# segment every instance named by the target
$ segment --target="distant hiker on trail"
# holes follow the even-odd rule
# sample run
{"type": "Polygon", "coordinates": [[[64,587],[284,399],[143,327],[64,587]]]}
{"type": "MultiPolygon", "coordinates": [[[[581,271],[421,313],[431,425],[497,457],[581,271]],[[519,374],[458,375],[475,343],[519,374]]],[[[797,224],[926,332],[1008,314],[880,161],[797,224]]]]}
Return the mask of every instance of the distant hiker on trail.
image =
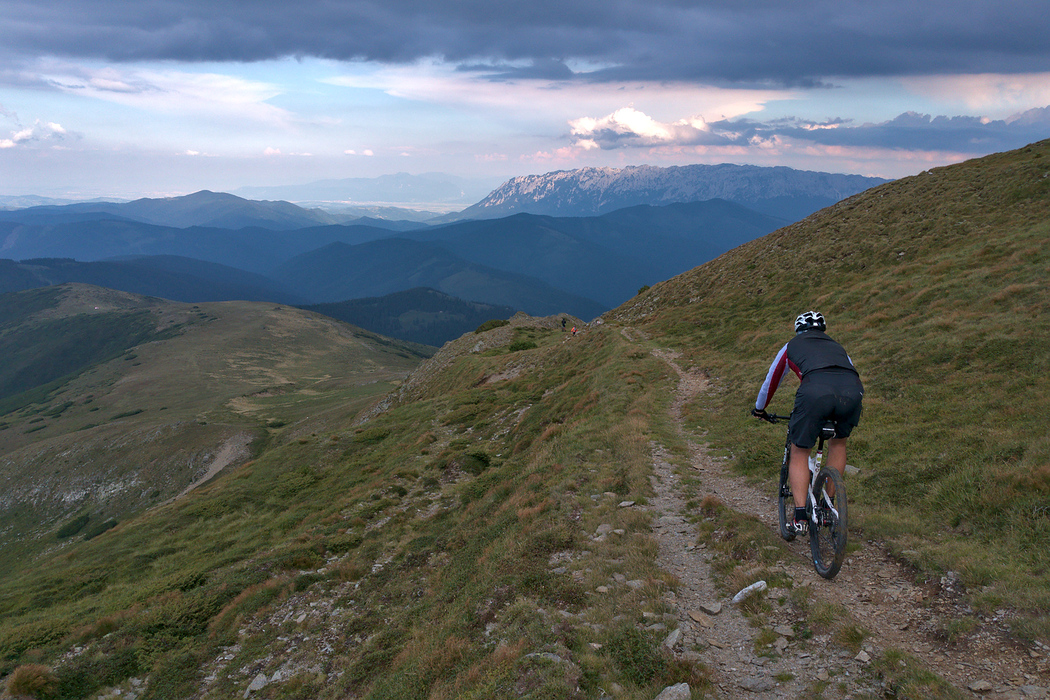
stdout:
{"type": "Polygon", "coordinates": [[[565,330],[567,321],[564,317],[561,319],[561,323],[563,330],[565,330]]]}
{"type": "Polygon", "coordinates": [[[795,502],[794,528],[799,534],[807,531],[806,496],[809,483],[809,456],[826,421],[833,421],[836,436],[828,442],[828,465],[843,474],[846,466],[846,440],[859,422],[864,391],[858,373],[844,348],[825,333],[826,323],[821,312],[807,311],[795,319],[795,336],[777,353],[758,394],[752,414],[761,419],[788,367],[800,378],[801,384],[797,391],[788,429],[789,437],[792,444],[789,466],[789,482],[795,502]]]}
{"type": "Polygon", "coordinates": [[[576,336],[577,332],[577,329],[575,325],[574,325],[571,330],[571,332],[572,336],[576,336]]]}

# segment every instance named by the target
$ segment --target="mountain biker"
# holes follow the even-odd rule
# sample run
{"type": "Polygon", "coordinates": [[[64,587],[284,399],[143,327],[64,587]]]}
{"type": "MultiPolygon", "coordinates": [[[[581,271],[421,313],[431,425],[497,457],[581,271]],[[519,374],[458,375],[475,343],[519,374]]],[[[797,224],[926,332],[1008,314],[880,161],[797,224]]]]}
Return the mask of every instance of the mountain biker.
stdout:
{"type": "Polygon", "coordinates": [[[826,421],[833,421],[836,436],[828,442],[828,465],[843,474],[846,466],[846,440],[859,422],[862,408],[863,388],[858,373],[844,348],[825,333],[826,323],[822,313],[807,310],[795,319],[795,337],[783,346],[777,354],[759,391],[752,414],[760,418],[766,418],[765,410],[789,367],[802,381],[797,391],[788,429],[791,451],[789,462],[789,481],[795,504],[793,527],[798,534],[807,531],[806,497],[810,475],[808,466],[809,456],[826,421]]]}

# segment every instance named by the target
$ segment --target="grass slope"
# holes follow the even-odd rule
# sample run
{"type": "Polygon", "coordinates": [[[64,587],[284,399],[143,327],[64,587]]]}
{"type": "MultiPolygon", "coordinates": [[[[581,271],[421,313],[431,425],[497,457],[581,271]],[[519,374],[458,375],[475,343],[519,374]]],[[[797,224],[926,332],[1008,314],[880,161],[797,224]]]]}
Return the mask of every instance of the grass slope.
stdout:
{"type": "Polygon", "coordinates": [[[664,365],[643,354],[628,354],[616,329],[569,337],[554,317],[537,324],[517,316],[515,322],[448,345],[364,424],[307,422],[301,431],[273,441],[249,464],[222,475],[181,500],[129,520],[88,541],[76,540],[15,578],[0,579],[0,656],[6,672],[35,659],[53,664],[61,697],[83,697],[135,675],[150,677],[144,697],[229,697],[244,690],[239,669],[266,656],[286,664],[286,679],[265,691],[268,697],[493,697],[507,692],[560,698],[577,685],[593,696],[608,678],[647,695],[673,681],[705,682],[702,666],[671,664],[657,653],[657,636],[635,630],[633,620],[667,611],[662,596],[675,581],[654,568],[655,547],[646,514],[617,506],[623,498],[643,502],[648,491],[648,433],[670,386],[664,365]],[[336,615],[307,636],[329,649],[301,639],[293,650],[278,618],[292,601],[312,600],[336,615]],[[616,573],[648,583],[639,590],[623,585],[612,595],[593,599],[587,592],[616,573]],[[593,633],[552,622],[546,609],[560,609],[593,621],[593,633]],[[213,658],[236,643],[234,664],[205,680],[213,658]],[[589,538],[602,522],[620,531],[605,544],[589,538]],[[69,663],[55,657],[75,645],[81,649],[69,663]],[[553,655],[574,660],[568,665],[548,661],[553,655]]]}
{"type": "MultiPolygon", "coordinates": [[[[774,354],[788,338],[795,314],[814,307],[829,318],[829,333],[846,345],[866,386],[864,417],[850,444],[849,461],[860,468],[859,478],[848,479],[854,521],[872,536],[887,538],[899,555],[923,570],[960,572],[980,611],[1012,606],[1032,613],[1015,621],[1023,633],[1047,636],[1050,590],[1050,450],[1044,417],[1050,409],[1050,345],[1050,299],[1045,282],[1050,268],[1050,141],[1018,150],[927,172],[867,191],[649,290],[614,313],[619,322],[636,324],[716,376],[723,391],[703,398],[692,408],[692,420],[717,444],[733,452],[743,472],[768,479],[779,461],[780,438],[745,414],[774,354]]],[[[782,388],[773,407],[789,412],[794,386],[782,388]]]]}

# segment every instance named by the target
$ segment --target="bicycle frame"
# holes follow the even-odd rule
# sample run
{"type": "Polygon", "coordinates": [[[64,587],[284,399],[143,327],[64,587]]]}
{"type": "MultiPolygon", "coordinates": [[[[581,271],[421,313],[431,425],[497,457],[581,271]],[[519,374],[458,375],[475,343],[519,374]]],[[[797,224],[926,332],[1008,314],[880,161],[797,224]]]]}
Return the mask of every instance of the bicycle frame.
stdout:
{"type": "MultiPolygon", "coordinates": [[[[837,519],[839,514],[826,490],[821,487],[820,494],[823,504],[818,503],[816,489],[818,474],[823,464],[825,441],[834,435],[834,428],[824,427],[821,432],[815,452],[810,454],[808,464],[811,475],[810,485],[807,491],[807,498],[810,514],[810,519],[813,524],[818,525],[818,505],[830,510],[837,519]]],[[[787,447],[790,449],[790,440],[787,447]]]]}
{"type": "MultiPolygon", "coordinates": [[[[811,521],[817,524],[816,513],[818,504],[816,490],[816,486],[818,474],[824,462],[824,451],[825,443],[834,436],[834,428],[829,424],[822,428],[815,451],[811,452],[808,458],[808,466],[811,476],[810,482],[807,492],[807,503],[809,507],[811,521]]],[[[821,489],[821,496],[824,501],[824,507],[831,509],[837,518],[838,513],[825,489],[821,489]]],[[[792,444],[788,436],[785,443],[784,464],[788,464],[790,460],[792,444]]],[[[790,416],[783,416],[775,414],[769,414],[767,420],[772,423],[777,423],[789,420],[790,416]]]]}

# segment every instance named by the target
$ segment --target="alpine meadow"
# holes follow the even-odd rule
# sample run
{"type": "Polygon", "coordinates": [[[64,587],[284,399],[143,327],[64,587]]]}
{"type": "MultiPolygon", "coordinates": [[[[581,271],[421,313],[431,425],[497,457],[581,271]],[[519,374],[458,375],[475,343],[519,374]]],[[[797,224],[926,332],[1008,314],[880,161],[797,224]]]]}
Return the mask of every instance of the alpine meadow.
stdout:
{"type": "MultiPolygon", "coordinates": [[[[7,295],[0,340],[16,332],[24,345],[41,324],[63,324],[78,352],[65,371],[3,395],[1,484],[22,500],[0,499],[0,671],[9,697],[92,698],[118,693],[141,698],[650,698],[686,683],[693,698],[956,698],[1046,689],[1050,633],[1050,292],[1050,140],[882,184],[644,290],[624,304],[568,333],[560,315],[488,321],[437,351],[387,339],[291,306],[245,302],[179,304],[73,284],[7,295]],[[849,441],[850,554],[834,582],[813,577],[805,542],[783,543],[770,523],[784,435],[748,415],[769,362],[791,333],[794,316],[812,307],[827,316],[828,333],[848,349],[866,387],[863,418],[849,441]],[[92,319],[123,329],[118,343],[89,356],[92,319]],[[702,565],[709,578],[667,565],[671,555],[702,565]],[[769,587],[735,606],[728,599],[759,580],[769,587]],[[705,585],[719,604],[705,613],[693,603],[705,585]],[[214,474],[206,469],[227,445],[239,446],[214,474]],[[880,577],[858,581],[869,562],[880,577]]],[[[770,410],[787,414],[795,384],[783,386],[770,410]]]]}

